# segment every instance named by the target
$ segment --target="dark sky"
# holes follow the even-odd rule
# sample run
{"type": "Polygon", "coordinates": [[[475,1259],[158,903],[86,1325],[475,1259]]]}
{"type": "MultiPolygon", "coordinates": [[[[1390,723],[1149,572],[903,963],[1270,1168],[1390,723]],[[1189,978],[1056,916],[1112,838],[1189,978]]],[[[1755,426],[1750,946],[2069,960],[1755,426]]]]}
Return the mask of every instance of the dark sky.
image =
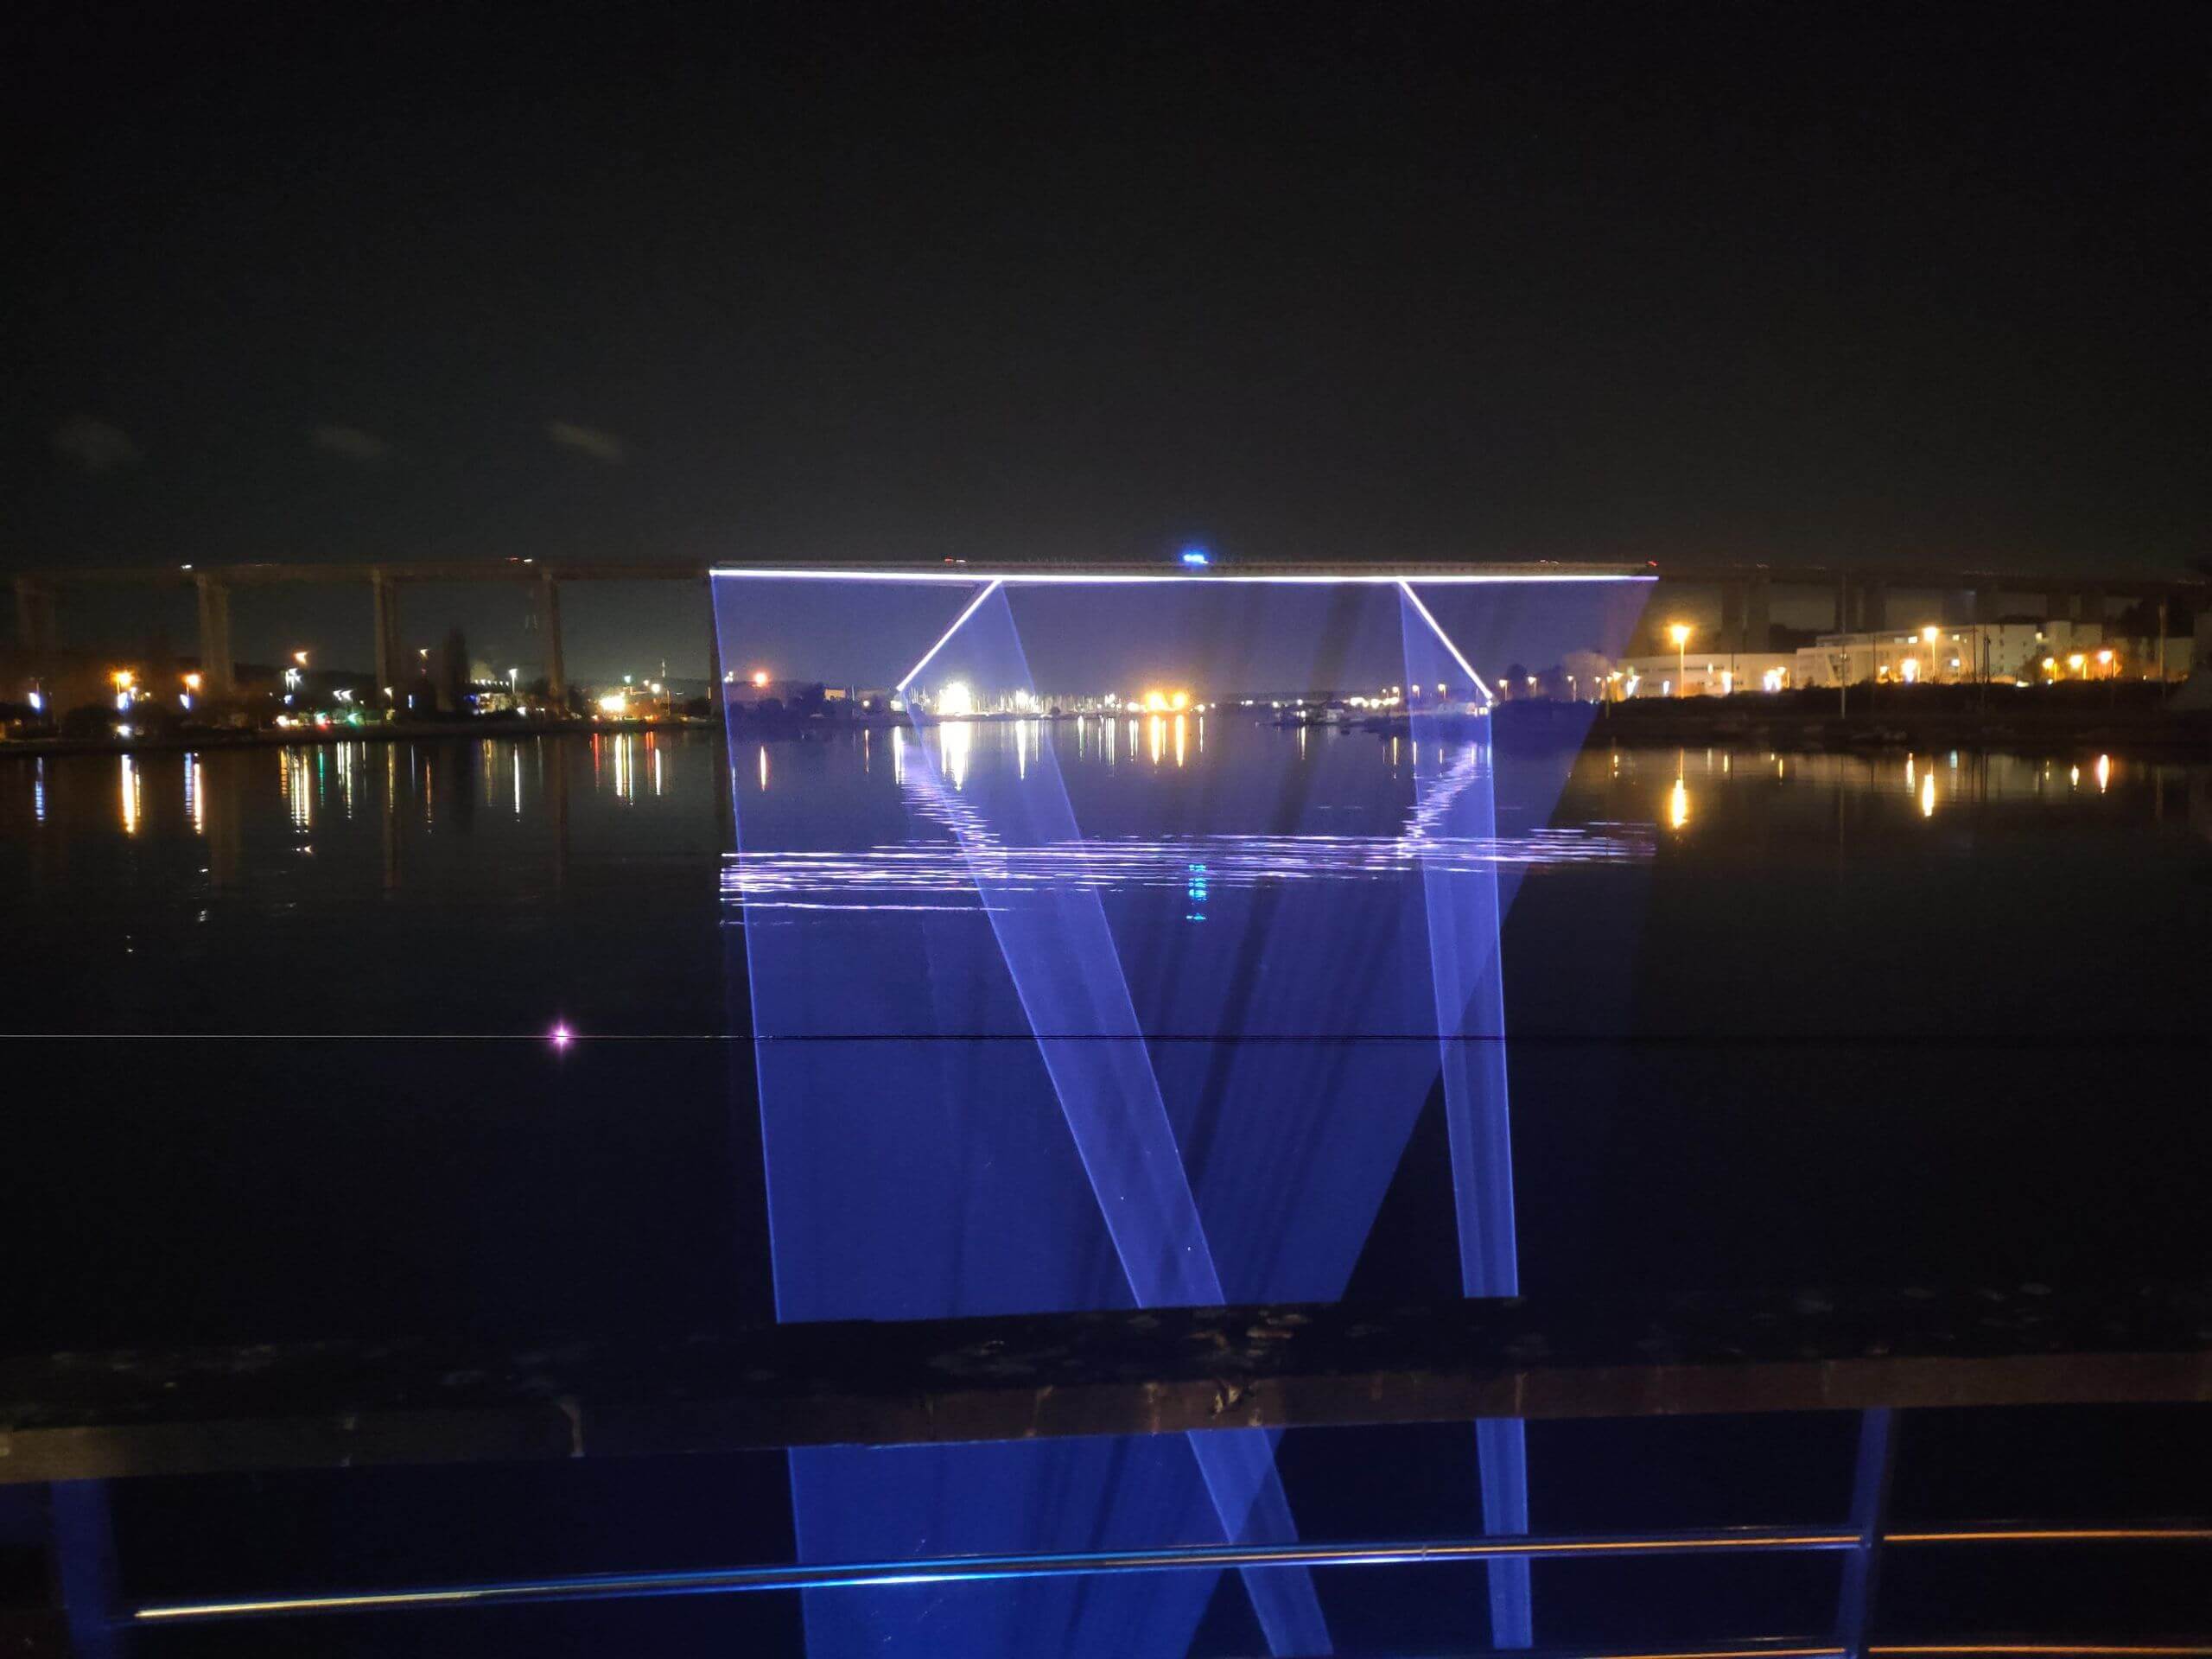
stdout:
{"type": "Polygon", "coordinates": [[[194,8],[19,7],[5,28],[32,172],[10,233],[22,278],[7,310],[8,455],[0,563],[436,556],[1153,556],[1198,537],[1228,556],[1883,558],[2158,571],[2206,550],[2208,329],[2201,232],[2208,177],[2205,9],[1869,7],[732,7],[714,30],[643,4],[590,17],[486,8],[267,7],[242,24],[194,8]]]}

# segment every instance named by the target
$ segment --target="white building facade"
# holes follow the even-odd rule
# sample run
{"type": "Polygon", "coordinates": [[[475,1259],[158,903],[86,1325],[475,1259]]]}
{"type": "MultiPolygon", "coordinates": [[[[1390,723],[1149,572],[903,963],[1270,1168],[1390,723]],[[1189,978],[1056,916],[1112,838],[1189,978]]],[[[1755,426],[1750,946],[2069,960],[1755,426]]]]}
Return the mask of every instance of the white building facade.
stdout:
{"type": "Polygon", "coordinates": [[[1949,625],[1822,634],[1813,644],[1786,652],[1721,652],[1687,642],[1681,650],[1621,658],[1605,677],[1609,698],[1724,695],[1874,683],[2043,683],[2062,680],[2185,675],[2190,641],[2177,639],[2156,653],[2148,641],[2114,640],[2098,622],[2052,620],[1949,625]]]}

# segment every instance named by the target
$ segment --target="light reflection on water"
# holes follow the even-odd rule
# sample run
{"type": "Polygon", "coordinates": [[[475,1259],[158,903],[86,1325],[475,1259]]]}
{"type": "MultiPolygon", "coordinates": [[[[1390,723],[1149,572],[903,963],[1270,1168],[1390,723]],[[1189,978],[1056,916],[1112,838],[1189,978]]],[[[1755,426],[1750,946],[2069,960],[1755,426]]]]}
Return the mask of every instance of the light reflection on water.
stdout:
{"type": "MultiPolygon", "coordinates": [[[[1713,750],[1592,751],[1579,759],[1562,806],[1565,822],[1640,823],[1692,841],[1719,833],[1705,809],[1724,798],[1741,803],[1759,788],[1783,789],[1791,799],[1821,795],[1898,802],[1901,823],[1943,824],[1955,812],[2031,804],[2138,812],[2212,836],[2207,767],[2095,753],[2078,759],[1964,753],[1784,753],[1713,750]]],[[[455,810],[433,746],[346,741],[274,750],[31,759],[0,767],[0,820],[73,831],[85,826],[67,785],[87,769],[108,768],[104,816],[112,830],[134,839],[168,829],[207,838],[225,801],[238,800],[240,767],[273,771],[273,798],[297,844],[335,823],[388,815],[404,800],[419,825],[434,830],[455,810]]],[[[1378,777],[1406,780],[1423,757],[1407,736],[1230,728],[1214,743],[1203,717],[1157,716],[1077,722],[1009,721],[858,732],[819,742],[750,742],[743,753],[747,789],[782,791],[823,765],[874,778],[878,745],[889,747],[888,785],[903,791],[916,775],[910,745],[938,746],[928,776],[955,793],[969,790],[986,757],[1027,781],[1052,743],[1064,768],[1206,774],[1256,741],[1277,747],[1288,765],[1370,754],[1378,777]]],[[[546,756],[588,772],[591,790],[627,809],[643,798],[682,803],[720,774],[709,739],[624,732],[594,735],[584,745],[541,738],[486,740],[467,746],[474,798],[505,805],[508,822],[531,823],[552,810],[546,756]]],[[[1558,848],[1512,847],[1499,856],[1545,862],[1567,855],[1558,848]]]]}
{"type": "MultiPolygon", "coordinates": [[[[974,879],[941,812],[981,811],[967,836],[1004,823],[1004,791],[1038,784],[1041,756],[1057,759],[1086,840],[1001,854],[1014,887],[1065,880],[1212,932],[1272,892],[1323,905],[1363,902],[1416,868],[1410,737],[1277,728],[1209,716],[1202,758],[1192,721],[1183,769],[1151,762],[1143,719],[1071,725],[1029,722],[1020,741],[988,723],[969,728],[965,771],[910,752],[940,734],[901,728],[740,746],[734,773],[711,735],[629,734],[184,752],[0,759],[0,891],[27,970],[13,986],[15,1023],[64,1029],[129,1020],[149,1029],[238,1020],[401,1030],[514,1019],[539,1039],[556,1015],[601,1034],[631,1027],[720,1029],[725,1019],[721,948],[733,903],[923,906],[977,913],[974,879]],[[162,972],[123,992],[104,980],[126,934],[162,972]],[[610,974],[636,944],[677,976],[610,974]],[[733,863],[733,795],[755,858],[733,863]]],[[[2212,871],[2212,767],[2128,758],[1913,754],[1858,754],[1670,748],[1585,753],[1551,813],[1503,817],[1492,842],[1438,842],[1421,850],[1453,868],[1487,864],[1517,883],[1516,924],[1590,943],[1567,955],[1582,966],[1650,948],[1624,893],[1649,890],[1669,963],[1692,936],[1700,972],[1651,990],[1649,1019],[1752,1027],[1828,1007],[1808,983],[1866,997],[1897,978],[1896,924],[1938,902],[1982,905],[1990,961],[2040,963],[2042,944],[2139,903],[2162,918],[2212,871]],[[1770,982],[1741,963],[1795,963],[1770,982]]],[[[2170,988],[2121,975],[2095,990],[2056,973],[1898,984],[1887,1019],[1929,1024],[1983,996],[1982,1023],[2005,1029],[2038,995],[2071,1017],[2139,1021],[2170,988]]],[[[1579,988],[1545,1001],[1531,980],[1518,1004],[1556,1021],[1586,1003],[1579,988]]],[[[1453,763],[1422,754],[1425,774],[1446,784],[1453,763]]]]}
{"type": "MultiPolygon", "coordinates": [[[[1014,891],[1164,889],[1187,892],[1194,872],[1203,872],[1194,899],[1211,890],[1252,889],[1264,885],[1338,880],[1397,880],[1427,870],[1463,871],[1503,866],[1558,868],[1577,864],[1633,861],[1651,855],[1650,837],[1630,825],[1609,830],[1545,829],[1527,836],[1485,839],[1319,835],[1217,835],[1159,839],[1119,837],[988,849],[988,877],[994,887],[1014,891]]],[[[855,851],[758,852],[728,857],[724,868],[724,897],[759,907],[899,907],[891,900],[908,894],[975,894],[976,876],[957,842],[932,839],[855,851]]]]}

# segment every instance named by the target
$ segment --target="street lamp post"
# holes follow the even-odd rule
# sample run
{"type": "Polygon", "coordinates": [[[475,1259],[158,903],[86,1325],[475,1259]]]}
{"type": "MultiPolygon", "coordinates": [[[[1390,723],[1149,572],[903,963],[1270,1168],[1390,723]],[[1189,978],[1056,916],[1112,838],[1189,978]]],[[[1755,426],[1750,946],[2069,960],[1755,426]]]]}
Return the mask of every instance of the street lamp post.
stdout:
{"type": "Polygon", "coordinates": [[[1693,631],[1688,624],[1676,623],[1670,626],[1669,632],[1678,651],[1678,672],[1675,688],[1675,694],[1678,699],[1686,694],[1686,644],[1693,631]]]}

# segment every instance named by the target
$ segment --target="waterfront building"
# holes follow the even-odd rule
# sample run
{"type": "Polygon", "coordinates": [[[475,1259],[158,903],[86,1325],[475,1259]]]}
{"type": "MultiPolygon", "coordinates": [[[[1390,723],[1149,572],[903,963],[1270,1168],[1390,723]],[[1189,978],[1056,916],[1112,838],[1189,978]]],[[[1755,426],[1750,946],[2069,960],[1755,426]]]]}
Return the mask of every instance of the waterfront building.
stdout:
{"type": "MultiPolygon", "coordinates": [[[[2016,619],[1980,624],[1926,624],[1919,627],[1821,633],[1811,643],[1789,651],[1732,652],[1687,644],[1683,649],[1623,658],[1609,664],[1602,676],[1610,698],[1722,695],[1865,683],[1987,683],[2031,684],[2078,679],[2185,677],[2190,666],[2193,643],[2184,637],[2157,641],[2117,637],[2102,623],[2088,620],[2016,619]]],[[[1587,696],[1585,685],[1573,694],[1587,696]]]]}

